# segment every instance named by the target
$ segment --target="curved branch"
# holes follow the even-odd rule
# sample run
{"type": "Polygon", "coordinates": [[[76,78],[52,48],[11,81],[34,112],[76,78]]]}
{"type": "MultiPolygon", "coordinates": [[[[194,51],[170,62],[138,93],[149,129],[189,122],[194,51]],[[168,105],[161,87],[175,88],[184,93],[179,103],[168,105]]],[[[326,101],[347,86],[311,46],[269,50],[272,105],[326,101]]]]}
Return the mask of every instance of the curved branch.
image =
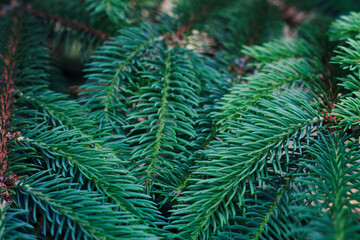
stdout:
{"type": "Polygon", "coordinates": [[[109,39],[111,37],[110,36],[100,30],[94,29],[86,25],[87,24],[80,23],[76,21],[72,21],[59,17],[61,16],[51,15],[35,8],[30,5],[30,6],[25,9],[31,14],[35,16],[35,17],[42,18],[50,22],[59,23],[65,26],[68,26],[72,28],[80,30],[94,36],[99,38],[105,41],[109,39]]]}

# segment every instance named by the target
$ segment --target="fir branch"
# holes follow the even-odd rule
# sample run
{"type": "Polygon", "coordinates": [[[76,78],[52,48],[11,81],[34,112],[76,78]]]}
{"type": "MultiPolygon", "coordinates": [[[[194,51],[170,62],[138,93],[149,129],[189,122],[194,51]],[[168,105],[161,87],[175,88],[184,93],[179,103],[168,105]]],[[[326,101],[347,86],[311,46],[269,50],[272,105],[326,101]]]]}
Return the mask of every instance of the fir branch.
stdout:
{"type": "Polygon", "coordinates": [[[284,59],[309,57],[312,57],[311,49],[305,41],[299,40],[273,40],[275,41],[268,42],[261,45],[251,46],[245,46],[242,52],[247,55],[257,60],[262,64],[269,62],[280,61],[284,59]]]}
{"type": "Polygon", "coordinates": [[[183,180],[177,187],[173,194],[176,198],[181,195],[189,185],[193,176],[193,171],[195,170],[196,162],[201,161],[206,157],[204,151],[210,148],[212,143],[218,135],[218,131],[217,124],[213,117],[219,111],[216,107],[220,102],[222,97],[227,93],[230,86],[230,82],[231,76],[225,73],[220,72],[210,66],[214,64],[211,60],[205,58],[203,59],[197,55],[189,52],[188,55],[189,62],[191,63],[191,68],[194,72],[196,77],[200,83],[198,87],[199,97],[199,105],[196,109],[198,117],[195,121],[195,130],[197,133],[197,137],[193,143],[193,153],[189,158],[190,165],[191,165],[189,173],[185,176],[183,180]]]}
{"type": "MultiPolygon", "coordinates": [[[[356,39],[350,38],[346,40],[346,45],[344,46],[339,46],[337,50],[335,51],[336,55],[331,60],[332,63],[336,63],[340,65],[344,70],[347,70],[351,72],[356,76],[359,78],[360,76],[360,41],[356,39]]],[[[360,33],[360,28],[359,30],[359,35],[360,33]]]]}
{"type": "Polygon", "coordinates": [[[358,36],[358,35],[360,31],[360,13],[358,12],[352,12],[348,15],[346,15],[342,16],[331,24],[330,31],[330,39],[334,41],[343,40],[344,40],[358,36]]]}
{"type": "Polygon", "coordinates": [[[272,165],[274,169],[282,174],[287,171],[280,159],[285,155],[287,164],[289,160],[289,146],[290,142],[294,143],[294,148],[301,153],[302,147],[301,139],[310,137],[310,132],[314,124],[320,124],[323,119],[315,109],[304,100],[310,98],[303,94],[293,92],[294,96],[288,95],[273,96],[272,101],[261,100],[261,104],[265,109],[249,107],[241,122],[234,122],[230,132],[221,135],[223,140],[216,143],[213,148],[207,151],[207,159],[199,162],[198,167],[194,172],[193,184],[184,195],[178,199],[180,203],[173,217],[175,226],[181,230],[179,234],[184,238],[203,239],[208,239],[210,232],[215,231],[226,223],[233,212],[233,208],[227,206],[242,206],[244,192],[249,188],[253,194],[256,185],[264,185],[263,178],[268,175],[268,164],[272,165]],[[302,106],[302,111],[296,106],[302,106]],[[282,103],[288,106],[283,108],[282,103]],[[187,216],[182,216],[185,211],[187,216]],[[288,117],[293,116],[291,121],[288,117]]]}
{"type": "Polygon", "coordinates": [[[257,230],[252,239],[257,240],[262,239],[262,237],[263,233],[268,231],[268,226],[272,219],[273,218],[278,217],[275,215],[277,215],[279,210],[278,210],[281,206],[283,199],[287,197],[287,193],[293,180],[291,177],[287,182],[284,187],[283,186],[277,195],[276,194],[275,200],[270,206],[264,216],[263,220],[260,224],[257,230]]]}
{"type": "Polygon", "coordinates": [[[156,48],[158,44],[162,42],[164,38],[154,26],[144,25],[138,28],[130,28],[119,31],[119,35],[106,43],[94,53],[91,63],[86,71],[88,73],[88,82],[81,87],[84,91],[81,93],[82,97],[79,102],[85,102],[85,106],[92,111],[86,116],[94,120],[95,118],[102,135],[113,135],[114,131],[119,134],[124,133],[123,125],[126,125],[126,116],[133,107],[129,102],[129,98],[137,92],[141,83],[135,83],[135,79],[138,79],[138,72],[144,68],[146,58],[137,59],[140,54],[148,53],[150,58],[157,53],[149,50],[156,48]]]}
{"type": "Polygon", "coordinates": [[[158,238],[143,231],[144,228],[135,224],[134,219],[128,218],[127,214],[119,211],[113,211],[115,206],[108,204],[101,204],[102,197],[98,194],[88,191],[69,188],[69,184],[65,184],[65,179],[57,178],[51,180],[51,176],[44,176],[40,173],[34,175],[15,187],[19,194],[30,196],[20,200],[18,204],[28,211],[32,210],[35,222],[37,220],[36,211],[45,212],[49,213],[48,216],[43,218],[43,233],[45,236],[48,230],[56,239],[62,236],[65,240],[70,236],[75,239],[77,238],[114,239],[118,239],[125,237],[128,239],[158,239],[158,238]],[[65,221],[69,227],[62,231],[65,221]],[[50,223],[49,230],[45,227],[50,223]],[[99,216],[101,216],[102,221],[99,221],[99,216]]]}
{"type": "Polygon", "coordinates": [[[28,213],[27,211],[10,207],[9,205],[5,204],[1,200],[0,209],[0,239],[15,240],[21,239],[26,240],[34,240],[38,239],[34,231],[34,227],[28,223],[23,219],[21,215],[28,213]]]}
{"type": "Polygon", "coordinates": [[[360,108],[359,110],[360,102],[360,94],[356,92],[355,92],[353,97],[346,97],[341,99],[341,103],[337,104],[335,104],[335,108],[333,110],[330,114],[330,116],[333,116],[337,121],[339,125],[340,126],[345,128],[346,129],[350,129],[356,127],[360,125],[360,108]]]}
{"type": "MultiPolygon", "coordinates": [[[[126,170],[119,166],[121,163],[115,158],[110,157],[105,149],[90,149],[86,147],[92,144],[83,140],[85,137],[80,137],[74,138],[78,133],[74,130],[61,131],[61,126],[40,135],[35,132],[39,129],[34,129],[32,133],[37,135],[31,137],[28,130],[28,136],[24,135],[18,144],[27,148],[31,147],[37,151],[38,155],[42,157],[44,162],[57,174],[74,178],[78,178],[82,185],[88,184],[88,187],[92,186],[91,189],[97,190],[103,194],[120,209],[122,210],[124,214],[128,214],[132,219],[139,218],[148,223],[155,224],[155,206],[152,210],[145,196],[144,199],[137,198],[143,196],[135,191],[140,190],[139,186],[128,184],[134,180],[128,174],[126,170]],[[53,165],[54,158],[57,158],[62,167],[58,168],[53,165]],[[126,187],[128,189],[125,195],[123,191],[126,187]],[[67,144],[60,144],[66,140],[67,144]],[[133,197],[134,202],[129,199],[133,197]],[[97,156],[95,160],[93,156],[97,156]]],[[[38,162],[41,159],[33,159],[38,162]]]]}
{"type": "MultiPolygon", "coordinates": [[[[141,187],[133,184],[134,180],[122,166],[122,161],[109,155],[110,151],[105,148],[96,149],[92,147],[97,141],[89,141],[89,135],[81,133],[82,128],[88,126],[79,120],[83,113],[78,110],[85,110],[69,100],[69,106],[55,106],[65,100],[63,95],[54,93],[46,89],[49,76],[47,72],[48,62],[48,56],[41,45],[41,38],[44,37],[43,32],[30,31],[29,26],[25,25],[22,29],[21,43],[24,56],[17,64],[17,68],[21,73],[25,68],[28,74],[18,74],[17,87],[21,90],[19,98],[16,102],[17,106],[28,106],[20,109],[16,113],[16,120],[13,128],[22,130],[21,136],[12,146],[11,156],[13,160],[11,170],[17,172],[23,172],[27,169],[26,175],[31,176],[12,187],[13,191],[27,180],[30,185],[37,181],[41,174],[51,182],[56,182],[56,178],[66,177],[64,185],[73,186],[72,182],[76,182],[77,188],[85,188],[88,194],[84,199],[94,194],[100,197],[93,199],[98,207],[98,212],[104,206],[111,205],[112,214],[120,213],[132,221],[124,224],[129,225],[128,232],[137,229],[141,229],[141,236],[153,236],[152,232],[157,232],[160,236],[162,231],[157,229],[157,224],[161,225],[156,208],[146,195],[141,194],[141,187]],[[35,87],[30,84],[35,83],[40,84],[35,87]],[[49,171],[42,171],[45,167],[49,171]],[[35,171],[41,171],[37,175],[35,171]],[[22,154],[22,158],[17,156],[22,154]]],[[[73,227],[65,224],[67,229],[62,232],[61,227],[55,234],[53,229],[56,224],[52,220],[48,220],[54,223],[50,229],[46,223],[41,223],[44,234],[67,235],[73,227]]],[[[22,200],[27,202],[26,193],[17,192],[16,203],[21,205],[22,200]]],[[[54,188],[49,188],[43,197],[53,194],[54,188]]],[[[79,231],[79,236],[90,234],[84,229],[79,231]]],[[[79,217],[75,217],[80,221],[87,216],[86,211],[79,217]]],[[[33,19],[32,27],[37,27],[38,21],[33,19]]],[[[59,213],[55,211],[60,216],[65,216],[66,212],[59,213]]],[[[35,205],[39,204],[42,209],[42,204],[35,200],[35,205]]],[[[35,193],[40,189],[34,188],[35,193]]]]}
{"type": "Polygon", "coordinates": [[[256,105],[259,100],[263,98],[266,98],[276,91],[281,92],[287,89],[305,85],[313,85],[315,79],[319,79],[319,75],[314,68],[314,64],[305,59],[294,59],[290,58],[285,60],[273,63],[267,63],[259,73],[243,78],[248,81],[246,84],[238,84],[231,89],[231,92],[223,97],[223,101],[216,116],[220,120],[218,122],[223,130],[227,128],[228,121],[239,119],[243,111],[247,106],[256,105]]]}
{"type": "Polygon", "coordinates": [[[335,21],[328,32],[331,19],[321,17],[321,11],[306,16],[292,6],[330,6],[319,1],[267,0],[228,1],[218,0],[178,0],[171,17],[154,12],[159,0],[25,0],[9,0],[0,4],[0,185],[2,189],[0,201],[0,238],[19,239],[207,239],[225,240],[252,239],[357,238],[359,231],[359,147],[357,143],[360,125],[359,13],[351,13],[335,21]],[[87,81],[80,89],[80,99],[72,99],[60,93],[54,83],[68,73],[53,70],[58,61],[51,62],[47,45],[54,49],[71,48],[71,56],[91,52],[97,44],[101,44],[86,67],[87,81]],[[211,59],[198,54],[198,41],[212,40],[211,59]],[[298,34],[292,41],[281,40],[283,27],[296,28],[300,22],[298,34]],[[219,71],[229,67],[234,75],[219,71]],[[198,33],[207,39],[189,36],[198,33]],[[123,28],[134,23],[137,27],[123,28]],[[236,85],[227,93],[231,84],[236,85]],[[157,21],[151,25],[144,22],[157,21]]]}
{"type": "Polygon", "coordinates": [[[359,178],[359,150],[356,142],[348,141],[349,138],[339,133],[320,132],[317,139],[313,141],[313,145],[307,148],[309,156],[301,161],[305,171],[297,174],[295,181],[301,185],[300,192],[294,195],[293,212],[290,214],[297,215],[304,225],[298,224],[292,228],[292,233],[300,233],[303,239],[313,238],[320,239],[337,239],[342,240],[359,238],[359,199],[360,195],[358,189],[360,185],[359,178]],[[299,201],[302,205],[298,206],[299,201]]]}
{"type": "Polygon", "coordinates": [[[155,141],[154,150],[152,153],[152,157],[148,168],[145,182],[150,181],[149,177],[151,178],[154,173],[154,170],[156,165],[157,158],[159,154],[160,146],[162,145],[162,141],[161,141],[164,134],[164,126],[165,124],[168,107],[167,106],[169,94],[170,81],[171,69],[170,70],[171,64],[170,60],[171,58],[171,52],[168,52],[165,60],[165,64],[164,81],[163,91],[160,108],[160,115],[159,113],[160,118],[158,124],[159,126],[155,134],[156,136],[155,141]]]}
{"type": "MultiPolygon", "coordinates": [[[[135,111],[130,114],[128,119],[146,119],[131,126],[131,132],[135,132],[134,136],[128,138],[131,145],[136,145],[133,150],[133,154],[132,159],[136,161],[134,170],[140,175],[146,174],[140,178],[142,183],[148,184],[159,176],[162,188],[166,185],[171,189],[181,178],[186,172],[189,166],[187,159],[191,142],[189,139],[195,138],[194,123],[193,119],[198,116],[194,108],[197,104],[198,99],[195,94],[196,80],[193,74],[190,70],[189,62],[184,58],[182,49],[165,46],[165,49],[160,49],[159,54],[164,57],[163,61],[160,57],[148,61],[149,66],[157,71],[145,71],[143,77],[150,80],[152,82],[149,87],[143,87],[144,93],[138,97],[134,98],[132,102],[136,103],[135,111]],[[147,130],[147,133],[136,133],[141,130],[147,130]],[[171,166],[176,164],[176,168],[171,166]]],[[[156,180],[154,184],[160,184],[156,180]]]]}
{"type": "Polygon", "coordinates": [[[225,240],[232,239],[236,240],[245,239],[250,239],[254,240],[263,239],[288,239],[288,233],[293,225],[297,220],[296,216],[289,216],[292,193],[296,192],[293,180],[293,172],[284,178],[281,178],[277,173],[273,172],[270,177],[266,181],[267,183],[265,187],[257,187],[253,196],[249,191],[245,194],[244,209],[242,212],[239,208],[236,216],[230,218],[230,223],[212,237],[216,240],[225,240]]]}

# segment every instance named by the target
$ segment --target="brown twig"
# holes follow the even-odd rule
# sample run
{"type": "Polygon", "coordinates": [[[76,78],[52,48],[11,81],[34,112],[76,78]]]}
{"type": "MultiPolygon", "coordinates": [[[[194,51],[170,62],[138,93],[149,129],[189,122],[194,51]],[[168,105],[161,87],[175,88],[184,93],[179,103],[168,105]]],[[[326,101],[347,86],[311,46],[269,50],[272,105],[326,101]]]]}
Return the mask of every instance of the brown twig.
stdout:
{"type": "Polygon", "coordinates": [[[268,0],[268,2],[278,7],[282,13],[282,17],[285,22],[292,26],[296,26],[300,24],[303,20],[307,19],[309,14],[303,11],[301,11],[292,6],[290,6],[286,5],[283,1],[279,0],[268,0]]]}
{"type": "MultiPolygon", "coordinates": [[[[39,10],[35,8],[31,5],[29,3],[24,9],[31,14],[39,18],[42,18],[50,22],[56,23],[60,23],[61,25],[80,30],[97,37],[103,40],[108,40],[110,36],[103,32],[98,30],[93,29],[90,27],[84,24],[78,22],[65,19],[55,15],[51,15],[43,11],[39,10]]],[[[19,4],[16,0],[12,0],[10,4],[3,6],[3,7],[0,11],[0,17],[6,14],[6,13],[14,8],[19,6],[19,4]]]]}
{"type": "Polygon", "coordinates": [[[56,23],[60,23],[61,25],[80,30],[97,37],[103,40],[107,40],[111,37],[110,36],[103,32],[98,30],[93,29],[90,27],[84,24],[78,22],[65,19],[55,15],[51,15],[47,13],[40,10],[36,9],[31,6],[28,6],[26,10],[31,14],[39,18],[42,18],[50,22],[56,23]]]}
{"type": "MultiPolygon", "coordinates": [[[[1,91],[0,102],[0,112],[1,116],[0,129],[0,150],[1,148],[0,157],[0,162],[1,166],[0,171],[0,186],[2,190],[0,193],[0,197],[3,193],[4,195],[5,205],[10,199],[10,195],[8,191],[8,187],[14,185],[14,181],[8,181],[11,179],[18,179],[18,177],[13,174],[6,176],[6,172],[8,165],[8,160],[7,156],[8,152],[8,146],[10,139],[13,139],[21,133],[15,132],[11,133],[9,128],[10,120],[12,112],[12,107],[14,100],[14,94],[17,90],[13,87],[15,79],[16,63],[16,55],[18,44],[18,39],[11,35],[8,42],[7,47],[7,52],[3,53],[4,63],[2,71],[2,75],[0,79],[0,87],[1,91]]],[[[13,18],[13,26],[12,30],[16,33],[17,19],[13,18]]]]}
{"type": "Polygon", "coordinates": [[[179,45],[183,47],[185,44],[182,39],[182,35],[187,31],[190,29],[191,25],[183,25],[178,28],[177,31],[170,36],[166,34],[165,35],[165,42],[166,40],[169,44],[174,46],[179,44],[179,45]]]}

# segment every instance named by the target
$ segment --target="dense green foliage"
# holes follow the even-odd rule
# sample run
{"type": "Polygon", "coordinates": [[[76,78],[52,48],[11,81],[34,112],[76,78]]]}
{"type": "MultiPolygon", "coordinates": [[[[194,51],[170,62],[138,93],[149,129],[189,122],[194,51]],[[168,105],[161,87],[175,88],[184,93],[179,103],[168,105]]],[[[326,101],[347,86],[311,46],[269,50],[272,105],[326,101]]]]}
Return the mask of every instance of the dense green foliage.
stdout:
{"type": "Polygon", "coordinates": [[[360,131],[360,11],[360,4],[352,0],[333,1],[251,0],[176,0],[167,8],[169,1],[151,0],[12,0],[0,3],[0,230],[0,239],[197,239],[201,240],[264,239],[329,239],[344,240],[360,238],[360,131]]]}

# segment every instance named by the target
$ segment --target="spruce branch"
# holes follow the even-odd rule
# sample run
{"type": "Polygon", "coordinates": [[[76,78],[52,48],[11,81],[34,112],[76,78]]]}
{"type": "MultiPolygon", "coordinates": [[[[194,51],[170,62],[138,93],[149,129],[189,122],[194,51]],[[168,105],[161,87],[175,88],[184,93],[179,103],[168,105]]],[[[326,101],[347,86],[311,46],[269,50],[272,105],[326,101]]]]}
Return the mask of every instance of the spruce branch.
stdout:
{"type": "MultiPolygon", "coordinates": [[[[27,210],[36,213],[36,211],[45,211],[52,212],[47,217],[42,219],[43,223],[43,235],[47,234],[46,226],[48,221],[49,227],[49,233],[57,238],[62,235],[66,240],[70,236],[73,238],[87,238],[104,239],[108,238],[119,239],[126,236],[129,239],[159,239],[151,234],[145,233],[143,227],[134,225],[134,219],[128,218],[125,213],[113,210],[115,206],[108,204],[101,204],[102,196],[93,192],[71,188],[64,182],[66,179],[57,178],[53,179],[49,176],[43,176],[40,174],[36,174],[14,187],[18,192],[30,196],[21,200],[18,204],[27,210]],[[65,222],[70,226],[62,234],[62,229],[65,222]],[[130,231],[126,226],[132,226],[130,231]],[[100,213],[102,221],[98,219],[100,213]]],[[[33,214],[36,222],[36,214],[33,214]]]]}
{"type": "Polygon", "coordinates": [[[140,84],[134,83],[134,79],[138,79],[137,73],[144,67],[144,62],[145,58],[137,60],[138,55],[148,53],[150,59],[155,53],[148,50],[155,49],[162,42],[164,38],[156,27],[144,25],[138,28],[131,28],[120,31],[118,36],[107,42],[95,52],[92,58],[93,60],[86,71],[88,74],[88,82],[81,87],[84,91],[81,93],[82,97],[79,101],[85,102],[85,106],[92,111],[86,116],[92,119],[97,119],[99,130],[106,134],[112,134],[114,131],[118,133],[124,133],[123,125],[126,125],[126,117],[132,107],[129,101],[129,97],[133,96],[134,92],[137,92],[140,84]]]}
{"type": "MultiPolygon", "coordinates": [[[[43,208],[44,201],[55,191],[56,187],[40,191],[44,199],[39,199],[34,196],[32,208],[27,208],[29,199],[22,197],[32,193],[28,192],[13,192],[25,183],[33,184],[43,176],[46,181],[42,184],[57,183],[57,178],[63,178],[65,188],[73,189],[75,185],[71,183],[76,179],[76,188],[87,189],[83,192],[85,197],[82,201],[85,205],[82,209],[83,213],[75,218],[82,222],[81,218],[87,218],[86,211],[86,204],[83,200],[89,198],[94,194],[98,196],[93,199],[93,203],[99,207],[95,212],[101,213],[100,209],[107,205],[112,214],[121,213],[126,218],[131,219],[131,222],[119,222],[112,226],[126,225],[124,232],[129,231],[138,231],[138,238],[147,237],[157,239],[151,232],[159,232],[155,235],[160,235],[162,231],[157,229],[157,224],[162,224],[158,217],[157,210],[153,203],[141,191],[140,186],[133,184],[134,180],[123,167],[120,160],[109,155],[110,151],[106,148],[96,149],[92,147],[97,141],[89,141],[89,136],[80,132],[88,125],[80,122],[79,118],[83,113],[74,110],[85,110],[73,102],[67,106],[55,106],[55,102],[59,104],[64,101],[64,96],[54,93],[47,89],[48,85],[47,81],[50,76],[47,71],[48,64],[48,56],[45,50],[41,45],[44,32],[36,32],[30,31],[29,25],[21,25],[21,31],[20,40],[24,56],[17,63],[17,79],[16,84],[19,89],[19,97],[16,102],[16,106],[28,106],[17,110],[13,128],[22,130],[21,135],[11,146],[11,171],[20,172],[29,177],[18,182],[11,187],[12,193],[20,197],[15,199],[17,206],[25,208],[29,211],[34,211],[33,221],[37,222],[36,209],[43,208]],[[38,83],[38,87],[33,87],[30,83],[38,83]],[[21,74],[25,68],[29,74],[21,74]],[[23,206],[22,200],[26,202],[23,206]],[[30,119],[28,122],[23,119],[30,119]],[[125,209],[134,209],[129,211],[125,209]]],[[[46,222],[46,218],[41,218],[41,227],[44,235],[49,234],[57,238],[61,236],[67,237],[74,229],[71,225],[65,234],[59,227],[59,231],[53,231],[56,225],[55,220],[47,219],[54,224],[50,227],[46,222]]],[[[79,227],[79,236],[94,236],[85,228],[79,227]]],[[[99,236],[111,238],[122,235],[116,231],[111,233],[109,232],[99,236]]],[[[63,217],[67,213],[59,209],[55,209],[53,217],[59,219],[59,214],[63,217]]],[[[37,19],[33,19],[32,27],[39,27],[37,19]]],[[[80,226],[82,223],[78,222],[74,224],[80,226]]],[[[49,202],[48,208],[54,205],[49,202]]],[[[33,189],[37,193],[38,187],[33,189]]],[[[71,234],[75,237],[75,231],[71,234]]]]}
{"type": "Polygon", "coordinates": [[[36,240],[37,238],[33,226],[25,221],[22,217],[28,211],[9,207],[11,206],[1,201],[0,208],[0,239],[16,240],[20,238],[26,240],[36,240]]]}
{"type": "Polygon", "coordinates": [[[244,211],[237,211],[237,215],[230,218],[230,223],[220,230],[219,233],[213,234],[213,238],[217,240],[238,239],[251,239],[255,240],[262,239],[289,239],[287,234],[291,231],[291,227],[299,220],[294,216],[290,216],[288,212],[291,212],[290,206],[292,199],[292,194],[297,191],[295,186],[294,188],[294,176],[293,172],[284,178],[279,177],[277,173],[273,172],[267,180],[266,186],[262,187],[257,187],[255,191],[255,195],[251,195],[248,191],[244,203],[244,211]]]}
{"type": "MultiPolygon", "coordinates": [[[[360,110],[359,13],[350,13],[332,22],[334,12],[326,13],[321,8],[329,5],[322,1],[266,0],[229,1],[217,0],[177,0],[169,16],[158,11],[159,0],[25,0],[8,0],[0,4],[0,161],[0,239],[194,239],[208,240],[337,238],[348,239],[357,238],[359,231],[359,146],[360,110]],[[93,54],[85,67],[86,83],[79,87],[79,98],[70,99],[58,85],[67,85],[76,73],[58,64],[68,60],[82,61],[86,53],[93,54]],[[284,31],[289,29],[294,33],[290,40],[284,31]]],[[[350,0],[337,3],[337,10],[341,12],[350,0]]]]}
{"type": "Polygon", "coordinates": [[[165,188],[165,183],[171,189],[181,178],[189,167],[187,159],[190,153],[189,149],[191,142],[188,140],[197,136],[194,130],[194,120],[197,116],[195,109],[198,100],[195,94],[195,89],[198,83],[194,82],[195,78],[190,69],[188,61],[184,58],[182,49],[170,46],[166,46],[158,52],[164,57],[164,61],[160,58],[152,60],[148,60],[148,64],[157,70],[154,72],[145,72],[144,78],[148,78],[152,82],[150,86],[142,88],[145,93],[133,99],[136,104],[135,111],[129,115],[129,120],[143,118],[144,120],[131,126],[131,132],[147,129],[148,132],[141,134],[135,134],[129,138],[131,144],[138,144],[133,151],[133,157],[138,167],[134,169],[139,175],[146,174],[141,177],[141,181],[147,185],[150,181],[156,183],[156,176],[159,176],[162,187],[165,188]],[[175,169],[171,166],[177,166],[175,169]]]}
{"type": "Polygon", "coordinates": [[[292,233],[299,233],[303,236],[302,239],[312,238],[323,239],[357,239],[359,236],[358,218],[359,196],[357,189],[359,186],[359,150],[356,142],[348,141],[349,138],[339,133],[330,133],[326,131],[320,133],[317,139],[313,140],[313,145],[308,147],[306,151],[310,154],[307,158],[302,160],[303,172],[296,175],[295,183],[300,184],[300,192],[294,195],[293,215],[297,215],[300,221],[304,222],[303,226],[299,224],[292,229],[292,233]],[[299,206],[297,202],[304,202],[299,206]]]}
{"type": "Polygon", "coordinates": [[[294,143],[294,148],[301,153],[304,143],[301,139],[309,139],[311,130],[313,125],[321,124],[323,120],[315,108],[304,101],[308,96],[293,91],[293,96],[288,94],[275,97],[271,101],[261,100],[260,106],[265,106],[265,110],[258,107],[249,107],[241,122],[233,122],[229,133],[222,134],[223,141],[214,144],[213,148],[207,151],[207,159],[199,163],[192,180],[194,182],[179,200],[178,208],[174,211],[173,224],[181,230],[180,235],[185,238],[202,239],[207,239],[212,231],[216,231],[225,224],[233,213],[235,205],[241,207],[244,200],[244,194],[247,188],[253,193],[256,185],[264,185],[263,178],[268,175],[268,164],[272,165],[276,171],[287,172],[286,168],[280,160],[284,153],[287,164],[290,158],[288,149],[290,142],[294,143]],[[280,120],[281,116],[293,116],[292,120],[280,120]],[[299,100],[304,110],[299,110],[299,100]],[[286,104],[286,110],[279,105],[286,104]],[[260,112],[265,118],[259,116],[260,112]],[[185,211],[187,216],[182,216],[185,211]]]}

